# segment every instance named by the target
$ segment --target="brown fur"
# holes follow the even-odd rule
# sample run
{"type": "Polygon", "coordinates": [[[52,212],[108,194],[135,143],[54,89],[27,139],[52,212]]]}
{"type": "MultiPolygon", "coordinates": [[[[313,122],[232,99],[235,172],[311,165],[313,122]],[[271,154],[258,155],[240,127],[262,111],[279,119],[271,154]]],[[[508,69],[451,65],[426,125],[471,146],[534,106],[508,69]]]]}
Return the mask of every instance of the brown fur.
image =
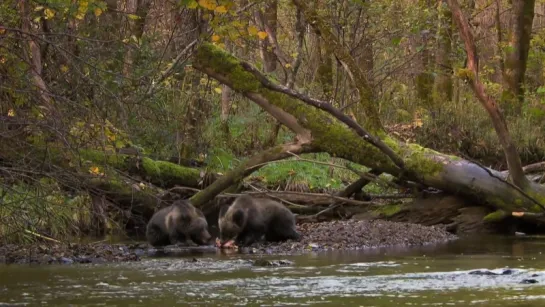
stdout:
{"type": "Polygon", "coordinates": [[[222,244],[234,239],[237,245],[242,246],[247,246],[259,240],[264,236],[267,241],[282,241],[291,239],[296,240],[300,240],[300,234],[296,231],[295,222],[295,217],[292,212],[280,203],[269,199],[260,198],[256,198],[246,195],[242,195],[235,200],[231,206],[222,208],[218,222],[220,230],[220,239],[222,244]]]}
{"type": "Polygon", "coordinates": [[[174,203],[170,206],[161,209],[154,214],[148,223],[146,231],[146,236],[148,241],[152,246],[156,247],[180,243],[204,245],[210,241],[211,236],[208,231],[208,225],[203,213],[192,205],[186,200],[181,200],[174,203]]]}

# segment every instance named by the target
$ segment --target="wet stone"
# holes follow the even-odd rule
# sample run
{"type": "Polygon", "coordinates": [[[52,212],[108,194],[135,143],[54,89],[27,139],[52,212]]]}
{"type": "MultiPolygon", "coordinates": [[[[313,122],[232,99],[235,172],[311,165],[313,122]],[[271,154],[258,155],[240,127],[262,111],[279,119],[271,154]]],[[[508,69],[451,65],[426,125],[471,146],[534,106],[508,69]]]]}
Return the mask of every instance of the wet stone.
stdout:
{"type": "Polygon", "coordinates": [[[535,284],[539,282],[535,279],[524,279],[520,282],[523,284],[535,284]]]}
{"type": "Polygon", "coordinates": [[[267,267],[270,266],[286,266],[293,265],[293,262],[288,260],[270,260],[262,259],[258,259],[253,262],[253,266],[267,267]]]}

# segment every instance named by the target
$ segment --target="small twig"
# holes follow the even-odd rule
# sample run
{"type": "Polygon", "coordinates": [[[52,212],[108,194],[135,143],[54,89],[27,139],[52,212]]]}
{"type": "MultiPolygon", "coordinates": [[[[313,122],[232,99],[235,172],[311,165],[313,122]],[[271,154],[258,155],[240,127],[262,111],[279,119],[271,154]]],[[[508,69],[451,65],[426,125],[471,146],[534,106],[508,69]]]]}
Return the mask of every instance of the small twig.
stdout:
{"type": "Polygon", "coordinates": [[[29,230],[28,229],[24,229],[25,233],[27,233],[40,238],[51,241],[58,243],[62,243],[61,241],[51,238],[29,230]]]}

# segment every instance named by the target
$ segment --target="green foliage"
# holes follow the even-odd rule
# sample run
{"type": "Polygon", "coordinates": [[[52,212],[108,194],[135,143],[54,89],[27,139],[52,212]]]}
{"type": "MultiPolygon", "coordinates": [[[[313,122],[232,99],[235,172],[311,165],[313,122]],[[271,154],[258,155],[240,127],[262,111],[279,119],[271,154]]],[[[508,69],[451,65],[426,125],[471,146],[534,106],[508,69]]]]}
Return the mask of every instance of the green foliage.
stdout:
{"type": "Polygon", "coordinates": [[[69,197],[62,191],[57,183],[50,179],[42,178],[38,183],[32,184],[20,183],[0,188],[0,194],[4,196],[0,201],[0,237],[4,243],[13,243],[32,242],[40,239],[36,234],[62,241],[68,240],[73,236],[80,235],[82,229],[92,229],[92,216],[89,196],[82,194],[69,197]]]}

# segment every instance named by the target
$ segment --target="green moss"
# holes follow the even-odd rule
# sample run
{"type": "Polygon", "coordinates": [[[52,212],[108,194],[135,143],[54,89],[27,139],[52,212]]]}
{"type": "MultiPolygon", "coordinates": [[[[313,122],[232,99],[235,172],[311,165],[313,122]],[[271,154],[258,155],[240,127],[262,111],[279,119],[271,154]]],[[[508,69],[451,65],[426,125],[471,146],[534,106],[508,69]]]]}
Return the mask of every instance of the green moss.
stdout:
{"type": "Polygon", "coordinates": [[[400,212],[403,208],[403,204],[389,204],[382,206],[374,210],[374,214],[378,216],[392,217],[394,215],[400,212]]]}
{"type": "Polygon", "coordinates": [[[253,75],[242,68],[238,59],[214,44],[208,43],[203,43],[198,50],[196,57],[196,62],[201,64],[203,66],[212,68],[217,72],[225,75],[227,79],[231,81],[234,88],[242,92],[254,92],[262,86],[259,82],[253,75]]]}
{"type": "Polygon", "coordinates": [[[439,153],[433,150],[425,148],[416,144],[408,144],[405,150],[406,155],[405,159],[407,168],[414,171],[419,174],[423,176],[433,176],[442,171],[444,166],[441,162],[431,160],[428,156],[433,155],[439,155],[439,153]]]}
{"type": "Polygon", "coordinates": [[[146,175],[153,177],[160,177],[161,173],[160,169],[155,161],[149,158],[145,157],[143,158],[142,159],[142,166],[144,170],[146,175]]]}
{"type": "Polygon", "coordinates": [[[503,210],[497,210],[485,216],[483,219],[486,222],[497,222],[503,220],[506,216],[507,218],[507,213],[503,210]]]}
{"type": "Polygon", "coordinates": [[[127,161],[128,156],[123,154],[119,154],[107,153],[99,151],[83,149],[79,151],[80,157],[84,160],[90,161],[93,163],[104,165],[108,165],[115,168],[124,169],[127,167],[127,161]]]}

